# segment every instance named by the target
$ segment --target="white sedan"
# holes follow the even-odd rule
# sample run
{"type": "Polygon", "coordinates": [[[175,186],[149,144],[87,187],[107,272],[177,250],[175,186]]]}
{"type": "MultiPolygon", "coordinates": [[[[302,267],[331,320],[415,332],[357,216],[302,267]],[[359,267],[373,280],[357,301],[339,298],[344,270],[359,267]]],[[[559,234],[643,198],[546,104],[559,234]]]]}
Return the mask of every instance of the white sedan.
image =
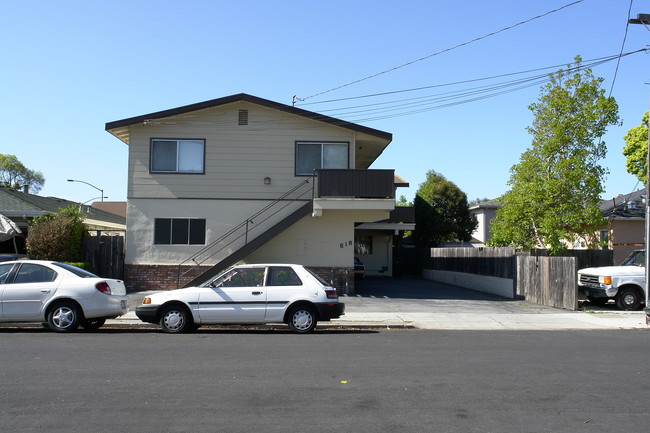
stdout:
{"type": "Polygon", "coordinates": [[[79,268],[66,264],[50,261],[28,260],[0,262],[0,322],[38,322],[47,323],[52,330],[60,332],[71,332],[81,326],[87,329],[97,329],[103,325],[106,319],[118,317],[129,312],[125,286],[120,280],[102,278],[79,268]]]}
{"type": "Polygon", "coordinates": [[[136,315],[144,322],[159,323],[163,331],[171,333],[179,333],[195,329],[204,324],[224,324],[287,323],[293,332],[304,333],[311,332],[319,320],[328,320],[340,317],[344,312],[345,304],[339,302],[336,290],[315,274],[300,265],[288,264],[251,264],[236,266],[200,286],[160,292],[144,298],[142,305],[136,307],[136,315]]]}

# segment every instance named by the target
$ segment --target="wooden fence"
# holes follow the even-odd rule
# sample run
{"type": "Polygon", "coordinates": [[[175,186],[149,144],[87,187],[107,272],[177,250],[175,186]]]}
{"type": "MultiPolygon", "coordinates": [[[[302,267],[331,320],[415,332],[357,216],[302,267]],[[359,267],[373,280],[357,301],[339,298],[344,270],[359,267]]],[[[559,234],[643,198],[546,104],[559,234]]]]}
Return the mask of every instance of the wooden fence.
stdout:
{"type": "Polygon", "coordinates": [[[477,248],[435,248],[431,249],[431,259],[427,268],[435,270],[440,270],[496,277],[500,278],[513,279],[516,277],[516,263],[515,258],[516,252],[516,248],[508,247],[501,248],[485,247],[477,248]]]}
{"type": "Polygon", "coordinates": [[[104,278],[109,278],[124,279],[124,237],[120,236],[88,236],[84,238],[82,248],[82,257],[84,262],[90,263],[92,272],[104,278]]]}
{"type": "Polygon", "coordinates": [[[577,259],[573,257],[528,256],[520,255],[516,257],[518,273],[517,281],[518,293],[523,293],[527,301],[547,306],[572,310],[578,309],[577,271],[577,259]]]}
{"type": "Polygon", "coordinates": [[[561,256],[548,257],[546,250],[534,250],[530,253],[517,252],[515,248],[486,248],[431,248],[431,257],[423,268],[436,271],[494,277],[485,281],[467,280],[474,290],[499,293],[491,287],[480,287],[499,284],[499,281],[511,280],[515,291],[515,295],[522,296],[527,300],[543,305],[573,310],[578,308],[577,270],[588,267],[613,265],[613,250],[569,250],[561,256]]]}

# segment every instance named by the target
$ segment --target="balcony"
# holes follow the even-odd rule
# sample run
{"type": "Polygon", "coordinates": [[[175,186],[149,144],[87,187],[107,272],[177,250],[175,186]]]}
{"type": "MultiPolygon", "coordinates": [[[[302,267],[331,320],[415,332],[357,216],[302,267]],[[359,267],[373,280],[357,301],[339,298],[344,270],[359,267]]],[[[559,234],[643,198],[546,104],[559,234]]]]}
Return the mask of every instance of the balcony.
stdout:
{"type": "Polygon", "coordinates": [[[394,170],[355,170],[333,169],[318,169],[315,174],[317,179],[317,198],[347,198],[370,199],[389,199],[394,200],[395,196],[394,175],[394,170]]]}
{"type": "Polygon", "coordinates": [[[392,211],[391,211],[389,219],[384,222],[392,223],[415,223],[415,216],[414,207],[410,206],[398,206],[392,211]]]}

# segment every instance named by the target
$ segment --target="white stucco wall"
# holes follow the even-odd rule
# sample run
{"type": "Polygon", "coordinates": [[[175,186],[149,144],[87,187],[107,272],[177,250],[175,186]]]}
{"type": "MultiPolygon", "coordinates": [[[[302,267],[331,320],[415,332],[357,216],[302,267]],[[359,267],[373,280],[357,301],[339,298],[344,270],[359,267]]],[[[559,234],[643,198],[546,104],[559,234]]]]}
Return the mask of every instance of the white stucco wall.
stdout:
{"type": "MultiPolygon", "coordinates": [[[[125,264],[178,264],[214,241],[266,206],[271,201],[255,200],[202,200],[158,199],[153,200],[141,199],[132,199],[128,202],[125,264]],[[156,218],[197,218],[206,220],[206,245],[154,245],[154,222],[156,218]]],[[[249,228],[252,237],[276,223],[305,202],[297,202],[286,206],[282,212],[267,220],[256,219],[249,228]]],[[[213,264],[220,260],[218,255],[204,264],[213,264]]],[[[238,244],[234,243],[230,249],[235,248],[238,244]]]]}
{"type": "Polygon", "coordinates": [[[481,292],[489,293],[511,299],[515,299],[515,292],[513,280],[509,279],[464,273],[438,270],[431,270],[425,269],[422,274],[423,278],[451,285],[465,288],[481,292]]]}
{"type": "Polygon", "coordinates": [[[379,220],[387,216],[386,211],[374,211],[326,210],[321,217],[315,218],[311,216],[306,217],[269,242],[246,258],[246,262],[250,263],[273,262],[297,263],[309,266],[351,267],[353,263],[354,251],[354,223],[369,220],[379,220]]]}
{"type": "MultiPolygon", "coordinates": [[[[245,200],[177,200],[161,199],[151,200],[129,200],[127,219],[129,227],[126,237],[126,264],[169,264],[176,265],[202,249],[205,245],[154,245],[154,218],[206,218],[206,246],[211,243],[269,203],[265,201],[245,200]]],[[[350,267],[353,263],[354,243],[354,226],[356,222],[372,221],[386,218],[389,212],[381,210],[325,210],[322,216],[317,218],[308,215],[248,257],[246,262],[277,262],[298,263],[310,266],[350,267]]],[[[282,213],[267,221],[257,220],[251,226],[250,238],[269,228],[304,202],[298,202],[285,208],[282,213]]],[[[219,261],[222,255],[218,255],[204,264],[213,264],[219,261]]],[[[225,251],[231,251],[242,244],[233,243],[231,248],[225,251]]]]}

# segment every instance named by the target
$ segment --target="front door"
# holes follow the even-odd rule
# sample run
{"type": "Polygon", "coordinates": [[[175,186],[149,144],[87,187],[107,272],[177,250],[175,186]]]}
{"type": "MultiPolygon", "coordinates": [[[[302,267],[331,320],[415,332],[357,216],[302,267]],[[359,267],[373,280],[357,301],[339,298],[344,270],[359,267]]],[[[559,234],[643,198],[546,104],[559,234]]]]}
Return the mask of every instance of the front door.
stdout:
{"type": "Polygon", "coordinates": [[[15,277],[12,281],[6,281],[2,288],[2,312],[3,320],[18,320],[22,321],[35,320],[44,320],[41,314],[44,304],[53,296],[56,291],[58,284],[56,280],[57,274],[54,270],[41,265],[26,262],[21,264],[19,269],[15,277]]]}
{"type": "Polygon", "coordinates": [[[263,284],[265,267],[247,268],[234,268],[214,281],[211,286],[204,287],[199,295],[198,310],[202,323],[243,323],[264,322],[266,307],[266,292],[263,284]]]}

